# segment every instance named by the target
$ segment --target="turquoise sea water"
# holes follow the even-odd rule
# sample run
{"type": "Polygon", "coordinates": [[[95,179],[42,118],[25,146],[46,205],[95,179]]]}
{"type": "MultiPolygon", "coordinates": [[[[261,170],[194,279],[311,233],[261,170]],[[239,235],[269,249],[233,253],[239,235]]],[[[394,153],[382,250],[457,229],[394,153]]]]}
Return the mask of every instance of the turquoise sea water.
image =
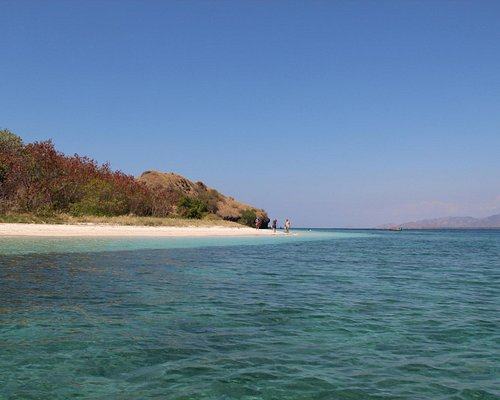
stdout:
{"type": "Polygon", "coordinates": [[[0,399],[466,399],[500,399],[500,231],[416,231],[389,232],[325,231],[305,232],[293,237],[253,238],[155,239],[42,239],[0,238],[0,399]]]}

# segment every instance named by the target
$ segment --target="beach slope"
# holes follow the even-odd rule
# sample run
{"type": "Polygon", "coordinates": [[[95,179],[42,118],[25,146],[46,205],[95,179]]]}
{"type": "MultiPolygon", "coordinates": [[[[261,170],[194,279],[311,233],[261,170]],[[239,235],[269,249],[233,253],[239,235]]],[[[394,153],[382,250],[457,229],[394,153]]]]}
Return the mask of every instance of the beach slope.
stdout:
{"type": "Polygon", "coordinates": [[[186,227],[157,226],[153,227],[147,226],[128,226],[104,224],[77,224],[73,225],[65,224],[30,224],[8,223],[0,223],[0,237],[4,236],[26,236],[49,237],[186,237],[219,236],[264,236],[273,234],[272,230],[258,230],[248,227],[227,227],[221,226],[199,227],[190,226],[186,227]]]}

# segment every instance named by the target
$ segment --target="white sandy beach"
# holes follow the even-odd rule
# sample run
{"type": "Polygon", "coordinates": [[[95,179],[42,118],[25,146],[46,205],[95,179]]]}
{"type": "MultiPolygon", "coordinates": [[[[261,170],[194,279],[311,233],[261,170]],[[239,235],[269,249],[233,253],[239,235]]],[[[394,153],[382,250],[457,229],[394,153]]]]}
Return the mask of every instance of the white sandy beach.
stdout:
{"type": "MultiPolygon", "coordinates": [[[[258,230],[248,227],[224,227],[220,226],[206,227],[169,227],[161,226],[157,227],[141,226],[124,226],[118,225],[96,224],[59,225],[53,224],[34,224],[0,223],[0,237],[5,236],[26,236],[49,237],[190,237],[213,236],[264,236],[273,234],[272,229],[266,229],[258,230]]],[[[280,231],[276,234],[282,234],[280,231]]]]}

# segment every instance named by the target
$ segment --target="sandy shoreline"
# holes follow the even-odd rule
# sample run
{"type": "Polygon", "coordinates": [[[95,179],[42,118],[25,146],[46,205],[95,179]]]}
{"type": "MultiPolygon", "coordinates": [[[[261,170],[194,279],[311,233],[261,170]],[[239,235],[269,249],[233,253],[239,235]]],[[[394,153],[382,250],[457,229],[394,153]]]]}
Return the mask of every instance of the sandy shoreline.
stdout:
{"type": "Polygon", "coordinates": [[[265,236],[274,234],[271,229],[262,230],[258,230],[248,227],[224,227],[220,226],[206,227],[170,227],[160,226],[156,227],[144,226],[129,226],[98,224],[80,224],[76,225],[58,224],[30,224],[8,223],[0,223],[0,237],[15,236],[58,237],[191,237],[214,236],[265,236]]]}

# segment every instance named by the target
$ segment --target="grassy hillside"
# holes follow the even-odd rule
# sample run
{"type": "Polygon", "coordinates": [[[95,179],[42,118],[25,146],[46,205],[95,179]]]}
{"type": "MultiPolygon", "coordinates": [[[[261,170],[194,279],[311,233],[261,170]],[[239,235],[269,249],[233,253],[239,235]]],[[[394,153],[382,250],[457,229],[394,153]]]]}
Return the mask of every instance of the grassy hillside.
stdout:
{"type": "Polygon", "coordinates": [[[224,195],[200,182],[194,183],[179,175],[147,171],[138,179],[119,171],[113,171],[109,164],[99,164],[86,156],[67,156],[57,150],[51,141],[38,142],[25,144],[20,137],[7,130],[0,130],[0,220],[32,219],[48,221],[67,220],[71,218],[78,220],[89,216],[107,218],[128,216],[132,217],[202,219],[209,221],[231,221],[253,226],[257,215],[263,223],[262,227],[267,227],[269,220],[265,211],[237,201],[224,195]]]}
{"type": "Polygon", "coordinates": [[[256,217],[260,218],[263,227],[267,227],[269,219],[265,210],[255,208],[250,205],[237,201],[230,197],[225,196],[216,190],[207,186],[202,182],[193,182],[180,175],[173,173],[161,173],[157,171],[151,170],[143,173],[136,181],[143,183],[153,192],[163,199],[170,199],[171,213],[185,216],[186,209],[182,204],[190,204],[189,200],[203,204],[206,208],[207,212],[224,220],[238,222],[253,226],[256,217]]]}

